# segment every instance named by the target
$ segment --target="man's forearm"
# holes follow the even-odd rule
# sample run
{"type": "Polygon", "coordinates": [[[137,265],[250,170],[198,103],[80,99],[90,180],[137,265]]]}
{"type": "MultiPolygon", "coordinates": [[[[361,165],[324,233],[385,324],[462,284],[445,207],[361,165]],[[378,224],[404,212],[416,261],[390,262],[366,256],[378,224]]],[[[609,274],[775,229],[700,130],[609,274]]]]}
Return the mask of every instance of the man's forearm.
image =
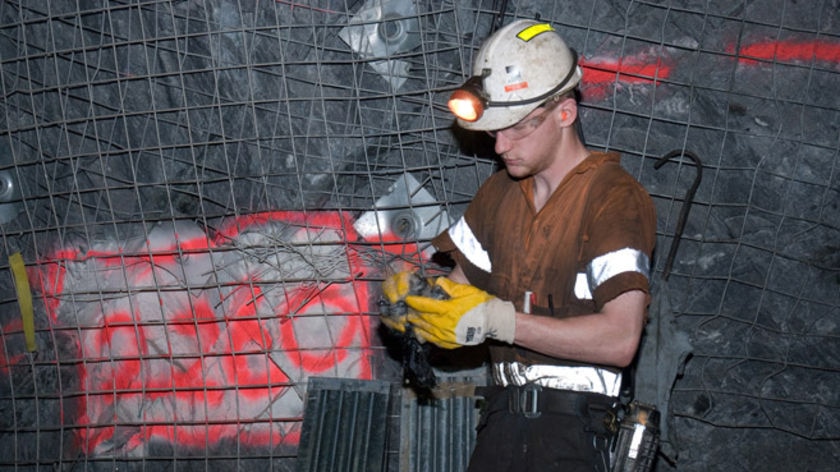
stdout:
{"type": "Polygon", "coordinates": [[[582,362],[619,367],[625,367],[632,361],[637,350],[644,325],[647,296],[643,291],[631,291],[620,295],[606,304],[602,312],[566,318],[553,318],[517,312],[514,344],[554,357],[582,362]]]}

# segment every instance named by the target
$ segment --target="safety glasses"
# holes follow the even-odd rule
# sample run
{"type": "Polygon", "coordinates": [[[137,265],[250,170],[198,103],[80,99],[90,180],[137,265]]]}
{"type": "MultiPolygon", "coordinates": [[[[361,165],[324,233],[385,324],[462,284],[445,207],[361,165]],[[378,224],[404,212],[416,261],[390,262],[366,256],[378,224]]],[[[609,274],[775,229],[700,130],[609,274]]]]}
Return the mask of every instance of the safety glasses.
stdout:
{"type": "Polygon", "coordinates": [[[488,135],[495,139],[502,133],[509,139],[514,141],[524,139],[538,129],[548,117],[553,109],[562,101],[561,97],[553,97],[538,107],[534,112],[540,112],[535,116],[527,116],[522,120],[512,126],[498,130],[487,131],[488,135]]]}

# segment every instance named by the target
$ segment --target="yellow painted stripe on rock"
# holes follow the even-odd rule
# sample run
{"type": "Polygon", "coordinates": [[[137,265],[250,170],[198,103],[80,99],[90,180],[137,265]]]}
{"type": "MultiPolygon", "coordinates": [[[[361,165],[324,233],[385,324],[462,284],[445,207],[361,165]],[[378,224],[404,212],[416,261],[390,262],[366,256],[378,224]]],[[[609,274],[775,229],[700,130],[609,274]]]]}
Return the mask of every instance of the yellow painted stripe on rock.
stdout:
{"type": "Polygon", "coordinates": [[[33,352],[37,349],[35,338],[34,315],[31,290],[23,259],[19,252],[10,255],[9,260],[10,268],[12,272],[18,300],[21,311],[22,322],[26,348],[29,352],[33,352]]]}

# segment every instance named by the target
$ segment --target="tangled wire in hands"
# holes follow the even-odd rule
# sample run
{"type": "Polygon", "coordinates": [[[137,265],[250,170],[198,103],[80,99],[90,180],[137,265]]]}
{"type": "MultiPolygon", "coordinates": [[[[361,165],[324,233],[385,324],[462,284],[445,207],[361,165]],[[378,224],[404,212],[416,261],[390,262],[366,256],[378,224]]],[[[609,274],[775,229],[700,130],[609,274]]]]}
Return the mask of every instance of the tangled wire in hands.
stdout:
{"type": "Polygon", "coordinates": [[[440,287],[431,283],[425,278],[415,272],[410,274],[404,286],[396,291],[385,289],[388,296],[380,299],[378,303],[381,317],[386,321],[385,325],[391,327],[390,332],[398,339],[401,355],[401,361],[406,383],[422,391],[428,391],[437,386],[437,379],[429,360],[430,352],[430,345],[420,340],[413,330],[412,326],[404,321],[410,310],[404,299],[409,295],[418,295],[440,300],[448,298],[448,294],[440,287]],[[393,329],[398,325],[403,329],[393,329]]]}

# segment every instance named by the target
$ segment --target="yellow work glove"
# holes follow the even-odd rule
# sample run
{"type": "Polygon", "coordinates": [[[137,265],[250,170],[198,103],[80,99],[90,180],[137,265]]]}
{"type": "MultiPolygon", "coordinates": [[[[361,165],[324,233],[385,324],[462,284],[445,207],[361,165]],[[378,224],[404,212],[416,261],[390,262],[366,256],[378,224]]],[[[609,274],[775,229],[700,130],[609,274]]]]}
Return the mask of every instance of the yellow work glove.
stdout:
{"type": "Polygon", "coordinates": [[[417,313],[408,314],[408,321],[413,325],[415,333],[422,338],[443,348],[452,349],[462,346],[477,345],[490,338],[513,344],[515,331],[515,309],[512,303],[500,299],[471,285],[457,283],[445,277],[438,277],[434,283],[448,294],[449,298],[441,300],[422,296],[408,295],[405,299],[406,304],[417,313]]]}
{"type": "Polygon", "coordinates": [[[413,287],[412,284],[417,282],[413,279],[420,277],[414,271],[403,271],[390,276],[385,279],[382,284],[382,288],[384,300],[380,302],[380,319],[386,326],[398,332],[405,333],[408,324],[407,317],[410,310],[405,301],[406,296],[410,294],[413,287]]]}

